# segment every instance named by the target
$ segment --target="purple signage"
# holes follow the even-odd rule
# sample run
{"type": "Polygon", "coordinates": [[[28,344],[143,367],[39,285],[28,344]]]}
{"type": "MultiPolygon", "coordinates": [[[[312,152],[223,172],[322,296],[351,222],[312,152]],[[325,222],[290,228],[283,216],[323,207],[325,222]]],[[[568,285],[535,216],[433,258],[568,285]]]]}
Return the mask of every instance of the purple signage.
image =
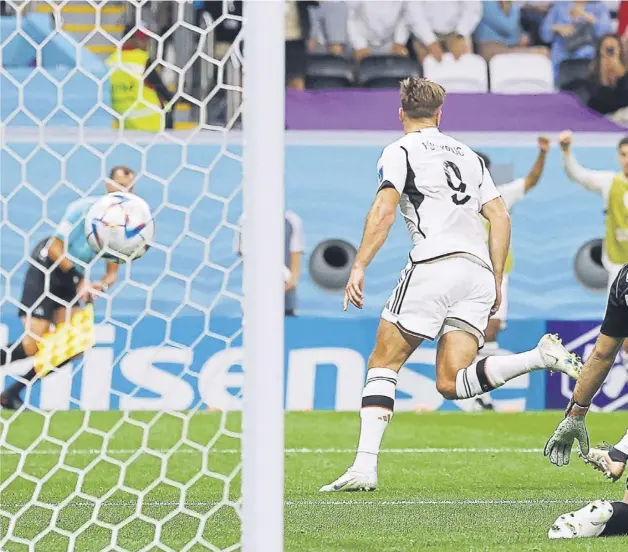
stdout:
{"type": "MultiPolygon", "coordinates": [[[[532,131],[560,131],[567,128],[577,131],[602,132],[620,132],[622,128],[585,106],[574,96],[567,93],[510,95],[486,93],[482,94],[449,94],[444,104],[441,128],[445,131],[532,131]]],[[[398,119],[399,99],[399,90],[350,89],[346,90],[322,90],[302,91],[288,90],[286,94],[286,125],[289,130],[307,130],[400,131],[401,127],[398,119]]]]}
{"type": "MultiPolygon", "coordinates": [[[[622,351],[618,356],[605,382],[593,401],[594,409],[605,411],[611,411],[621,409],[628,409],[628,356],[622,351]]],[[[600,329],[600,322],[592,321],[547,321],[547,332],[559,334],[568,350],[577,354],[585,361],[591,353],[600,329]]],[[[575,382],[563,374],[555,374],[546,378],[546,409],[561,409],[565,408],[573,392],[575,382]]]]}

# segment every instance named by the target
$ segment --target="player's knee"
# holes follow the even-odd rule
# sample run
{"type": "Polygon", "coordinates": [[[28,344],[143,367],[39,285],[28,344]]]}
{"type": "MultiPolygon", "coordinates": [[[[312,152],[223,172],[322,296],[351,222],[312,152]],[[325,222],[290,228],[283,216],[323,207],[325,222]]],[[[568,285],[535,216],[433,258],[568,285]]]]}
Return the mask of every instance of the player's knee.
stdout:
{"type": "Polygon", "coordinates": [[[436,384],[437,390],[445,399],[450,400],[454,400],[458,398],[456,392],[456,385],[455,380],[443,378],[438,378],[436,384]]]}

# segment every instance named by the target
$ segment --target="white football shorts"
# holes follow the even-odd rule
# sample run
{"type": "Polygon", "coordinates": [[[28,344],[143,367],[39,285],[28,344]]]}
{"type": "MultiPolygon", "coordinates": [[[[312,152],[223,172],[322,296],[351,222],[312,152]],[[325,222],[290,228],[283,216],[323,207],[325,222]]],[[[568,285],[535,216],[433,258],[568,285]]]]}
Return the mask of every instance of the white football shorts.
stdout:
{"type": "Polygon", "coordinates": [[[426,339],[433,340],[449,331],[463,330],[477,337],[480,348],[484,343],[484,336],[491,310],[496,298],[494,276],[490,270],[464,257],[455,256],[432,262],[416,264],[409,262],[403,270],[398,283],[382,312],[382,318],[396,325],[402,332],[426,339]]]}

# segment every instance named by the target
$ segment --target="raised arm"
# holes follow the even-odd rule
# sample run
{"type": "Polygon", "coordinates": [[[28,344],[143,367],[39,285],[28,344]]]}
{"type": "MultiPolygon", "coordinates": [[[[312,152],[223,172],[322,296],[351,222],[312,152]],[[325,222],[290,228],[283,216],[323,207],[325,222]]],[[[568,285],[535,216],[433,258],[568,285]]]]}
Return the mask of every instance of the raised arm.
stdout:
{"type": "Polygon", "coordinates": [[[613,172],[592,170],[586,169],[577,162],[571,148],[573,140],[571,131],[563,131],[559,137],[559,141],[562,153],[563,161],[566,173],[570,180],[581,185],[590,191],[600,193],[605,199],[610,189],[614,176],[613,172]]]}
{"type": "Polygon", "coordinates": [[[524,190],[526,193],[536,186],[543,172],[547,156],[550,146],[550,138],[543,136],[538,137],[539,152],[536,160],[529,173],[525,178],[525,183],[524,190]]]}

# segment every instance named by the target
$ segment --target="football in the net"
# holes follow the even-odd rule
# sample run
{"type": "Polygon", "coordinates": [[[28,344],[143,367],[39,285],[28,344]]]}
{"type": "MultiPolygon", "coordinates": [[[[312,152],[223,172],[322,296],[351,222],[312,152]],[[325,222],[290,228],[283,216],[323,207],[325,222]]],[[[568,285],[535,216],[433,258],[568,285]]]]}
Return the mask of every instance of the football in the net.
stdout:
{"type": "Polygon", "coordinates": [[[94,252],[102,255],[106,259],[121,263],[137,259],[144,255],[155,238],[155,225],[151,209],[145,200],[132,193],[115,192],[107,194],[95,202],[88,211],[85,220],[85,234],[89,245],[94,252]]]}

